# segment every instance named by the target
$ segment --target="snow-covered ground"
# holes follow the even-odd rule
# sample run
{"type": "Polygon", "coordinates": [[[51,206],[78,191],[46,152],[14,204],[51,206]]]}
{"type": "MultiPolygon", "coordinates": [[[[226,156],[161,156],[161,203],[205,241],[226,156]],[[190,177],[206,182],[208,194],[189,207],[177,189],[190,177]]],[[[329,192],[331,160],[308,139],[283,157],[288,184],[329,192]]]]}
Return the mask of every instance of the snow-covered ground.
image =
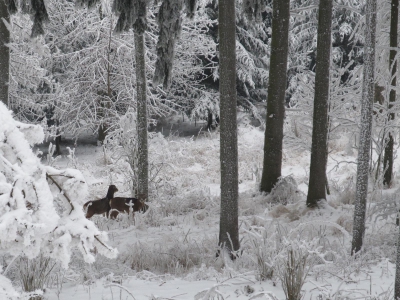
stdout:
{"type": "MultiPolygon", "coordinates": [[[[92,218],[99,229],[108,232],[111,246],[116,247],[121,255],[115,260],[105,258],[97,253],[95,264],[85,264],[77,252],[68,270],[59,269],[57,276],[51,279],[45,293],[45,299],[79,300],[94,299],[286,299],[281,280],[288,258],[288,249],[293,249],[299,260],[306,256],[308,274],[303,287],[303,299],[393,299],[397,230],[394,212],[387,203],[397,201],[396,188],[384,191],[371,191],[367,215],[366,252],[356,259],[349,255],[351,242],[354,192],[356,152],[349,151],[346,135],[333,143],[328,166],[331,195],[316,211],[305,207],[310,155],[308,151],[293,150],[285,146],[283,164],[283,176],[292,176],[298,184],[296,191],[282,195],[290,200],[286,206],[270,202],[270,197],[258,193],[258,182],[262,166],[264,131],[241,122],[239,129],[239,170],[240,188],[239,218],[242,254],[233,262],[224,257],[216,257],[219,227],[219,132],[203,132],[194,136],[180,137],[173,135],[165,138],[159,133],[151,133],[149,143],[150,164],[157,171],[151,186],[150,210],[144,214],[137,214],[134,220],[125,216],[118,220],[109,220],[99,216],[92,218]]],[[[89,187],[90,197],[80,202],[104,197],[109,184],[113,183],[120,189],[116,196],[130,196],[130,189],[123,163],[101,146],[79,143],[72,156],[64,147],[64,156],[56,160],[46,159],[56,167],[76,167],[82,172],[89,187]]],[[[400,166],[396,161],[395,171],[400,166]]]]}

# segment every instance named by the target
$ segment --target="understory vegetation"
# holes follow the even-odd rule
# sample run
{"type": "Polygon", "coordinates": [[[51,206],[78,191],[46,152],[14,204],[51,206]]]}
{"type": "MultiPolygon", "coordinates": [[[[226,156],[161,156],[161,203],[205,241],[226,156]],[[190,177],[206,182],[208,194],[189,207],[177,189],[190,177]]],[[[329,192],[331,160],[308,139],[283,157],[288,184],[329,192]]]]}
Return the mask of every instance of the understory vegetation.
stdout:
{"type": "MultiPolygon", "coordinates": [[[[111,286],[124,295],[138,293],[130,284],[133,280],[168,281],[179,278],[192,282],[212,280],[217,284],[198,294],[196,299],[223,299],[234,290],[223,290],[234,282],[240,282],[235,293],[243,299],[275,299],[300,299],[304,297],[314,299],[390,299],[395,260],[397,231],[396,222],[397,188],[377,192],[373,184],[369,194],[365,251],[357,257],[350,256],[353,210],[355,166],[348,162],[338,168],[338,162],[347,150],[347,143],[337,143],[328,164],[331,193],[318,211],[305,207],[308,162],[310,153],[285,147],[284,177],[271,194],[267,195],[257,192],[259,166],[262,159],[262,130],[244,122],[239,125],[239,150],[240,182],[239,213],[241,248],[234,262],[223,255],[216,258],[218,239],[219,193],[218,132],[205,132],[191,137],[183,138],[172,134],[166,137],[155,132],[149,138],[150,160],[155,169],[150,188],[151,200],[146,213],[136,213],[135,217],[123,215],[114,220],[94,215],[93,220],[99,230],[107,231],[111,245],[117,247],[120,254],[117,259],[107,259],[98,254],[94,264],[85,264],[78,252],[74,254],[68,270],[63,269],[55,262],[42,262],[43,258],[36,258],[31,264],[48,264],[47,268],[25,268],[23,259],[13,261],[9,271],[16,282],[30,276],[28,270],[42,279],[31,283],[37,290],[46,286],[49,294],[64,299],[66,285],[73,283],[85,287],[87,294],[94,293],[99,284],[105,288],[111,286]]],[[[110,183],[119,187],[118,195],[130,195],[132,180],[126,176],[127,163],[123,147],[111,150],[105,146],[82,145],[75,149],[76,165],[84,175],[89,185],[90,199],[103,197],[110,183]]],[[[71,163],[71,158],[61,157],[54,163],[60,167],[71,163]]],[[[355,160],[354,156],[346,156],[346,160],[355,160]]]]}

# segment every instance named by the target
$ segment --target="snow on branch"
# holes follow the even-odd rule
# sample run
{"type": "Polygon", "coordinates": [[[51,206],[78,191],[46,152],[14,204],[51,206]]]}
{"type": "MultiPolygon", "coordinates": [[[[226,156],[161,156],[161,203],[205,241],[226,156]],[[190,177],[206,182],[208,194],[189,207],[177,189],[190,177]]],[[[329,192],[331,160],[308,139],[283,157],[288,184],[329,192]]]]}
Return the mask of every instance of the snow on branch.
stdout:
{"type": "Polygon", "coordinates": [[[108,246],[106,233],[99,231],[93,222],[85,218],[82,206],[88,194],[87,185],[81,172],[74,169],[58,170],[41,164],[39,158],[33,153],[30,145],[40,142],[44,136],[40,126],[26,125],[15,121],[10,112],[4,105],[0,103],[0,117],[2,123],[0,127],[0,249],[14,255],[24,254],[29,258],[34,258],[40,253],[44,255],[61,261],[62,265],[67,268],[74,247],[78,248],[81,252],[85,261],[91,263],[95,259],[90,250],[97,246],[100,253],[110,258],[116,258],[118,251],[108,246]]]}

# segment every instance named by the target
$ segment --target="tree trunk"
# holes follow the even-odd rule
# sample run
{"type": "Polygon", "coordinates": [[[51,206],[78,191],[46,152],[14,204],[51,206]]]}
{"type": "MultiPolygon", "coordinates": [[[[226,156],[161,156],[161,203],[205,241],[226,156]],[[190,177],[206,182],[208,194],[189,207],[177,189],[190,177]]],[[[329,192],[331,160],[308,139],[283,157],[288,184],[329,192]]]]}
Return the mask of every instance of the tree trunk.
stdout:
{"type": "Polygon", "coordinates": [[[400,228],[397,230],[399,230],[397,244],[397,249],[396,268],[395,281],[394,294],[394,299],[399,300],[400,298],[400,228]]]}
{"type": "Polygon", "coordinates": [[[361,117],[360,142],[358,152],[357,178],[356,183],[356,198],[354,216],[353,236],[351,254],[359,252],[362,248],[365,229],[366,202],[367,198],[370,153],[372,122],[372,116],[374,96],[375,64],[375,42],[376,20],[376,0],[366,0],[366,24],[370,24],[366,28],[365,35],[364,58],[363,85],[361,109],[361,117]]]}
{"type": "Polygon", "coordinates": [[[283,126],[285,110],[284,106],[287,77],[288,34],[289,30],[290,4],[290,0],[281,0],[279,1],[273,1],[272,39],[271,48],[269,79],[267,110],[264,149],[264,162],[260,190],[266,192],[270,192],[281,176],[282,156],[283,126]]]}
{"type": "MultiPolygon", "coordinates": [[[[390,126],[395,117],[395,113],[391,111],[396,100],[396,93],[397,79],[396,75],[397,69],[397,60],[395,60],[397,50],[392,49],[397,47],[397,39],[398,35],[397,31],[398,25],[398,12],[399,0],[391,0],[391,14],[390,37],[390,56],[389,69],[391,69],[391,84],[389,98],[389,106],[388,125],[390,126]]],[[[387,143],[385,148],[384,157],[384,174],[383,185],[390,186],[392,181],[393,167],[393,153],[394,141],[391,128],[389,126],[389,131],[387,139],[387,143]]]]}
{"type": "Polygon", "coordinates": [[[106,133],[106,125],[103,123],[99,125],[98,132],[98,141],[102,143],[103,144],[107,134],[106,133]]]}
{"type": "Polygon", "coordinates": [[[138,188],[137,193],[141,199],[148,199],[148,150],[147,129],[147,83],[146,78],[145,55],[145,48],[144,33],[140,34],[135,33],[135,48],[136,70],[137,96],[137,121],[138,143],[138,188]]]}
{"type": "Polygon", "coordinates": [[[208,110],[207,121],[207,130],[210,131],[212,130],[213,115],[211,111],[212,110],[208,110]]]}
{"type": "Polygon", "coordinates": [[[235,5],[235,0],[219,0],[219,66],[220,114],[221,118],[220,137],[221,186],[221,202],[220,221],[219,244],[221,247],[229,251],[236,251],[240,248],[238,226],[238,159],[237,136],[237,118],[236,79],[236,57],[235,46],[236,42],[235,5]]]}
{"type": "Polygon", "coordinates": [[[307,202],[307,207],[315,207],[318,200],[326,199],[326,191],[327,179],[326,175],[327,153],[328,119],[329,88],[330,80],[330,64],[332,16],[332,0],[320,0],[319,7],[319,15],[318,26],[316,67],[315,84],[313,124],[310,172],[309,185],[308,189],[307,202]]]}
{"type": "Polygon", "coordinates": [[[8,107],[9,102],[8,87],[9,75],[9,71],[10,53],[9,48],[5,45],[10,42],[10,33],[4,23],[2,19],[4,18],[7,22],[10,22],[9,14],[4,0],[0,0],[0,68],[1,72],[0,81],[0,100],[8,107]]]}

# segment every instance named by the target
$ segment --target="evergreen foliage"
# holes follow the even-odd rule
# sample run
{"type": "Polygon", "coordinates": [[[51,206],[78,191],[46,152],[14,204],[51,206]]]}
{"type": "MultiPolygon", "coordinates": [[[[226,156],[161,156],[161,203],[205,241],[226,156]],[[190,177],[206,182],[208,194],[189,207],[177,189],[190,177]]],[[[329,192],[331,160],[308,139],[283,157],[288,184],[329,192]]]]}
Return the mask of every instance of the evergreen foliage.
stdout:
{"type": "Polygon", "coordinates": [[[262,13],[265,11],[266,7],[266,2],[268,1],[258,0],[243,0],[243,10],[247,17],[251,21],[255,19],[256,22],[261,22],[263,18],[262,17],[262,13]]]}
{"type": "Polygon", "coordinates": [[[197,9],[197,4],[198,6],[197,0],[185,0],[185,6],[186,16],[191,19],[193,19],[195,15],[195,13],[197,9]]]}
{"type": "Polygon", "coordinates": [[[75,2],[77,6],[84,7],[84,6],[90,8],[92,8],[96,6],[96,4],[100,2],[100,0],[76,0],[76,2],[75,2]]]}
{"type": "Polygon", "coordinates": [[[142,34],[146,31],[147,27],[147,16],[146,18],[147,10],[147,0],[114,0],[112,8],[113,12],[119,15],[115,30],[117,32],[128,31],[131,27],[137,34],[142,34]]]}
{"type": "Polygon", "coordinates": [[[153,83],[156,85],[162,84],[164,88],[168,88],[171,83],[172,70],[175,53],[175,44],[180,35],[182,24],[182,19],[181,14],[183,7],[183,0],[165,0],[161,5],[157,19],[159,26],[159,39],[157,45],[157,60],[155,64],[155,70],[153,79],[153,83]]]}

